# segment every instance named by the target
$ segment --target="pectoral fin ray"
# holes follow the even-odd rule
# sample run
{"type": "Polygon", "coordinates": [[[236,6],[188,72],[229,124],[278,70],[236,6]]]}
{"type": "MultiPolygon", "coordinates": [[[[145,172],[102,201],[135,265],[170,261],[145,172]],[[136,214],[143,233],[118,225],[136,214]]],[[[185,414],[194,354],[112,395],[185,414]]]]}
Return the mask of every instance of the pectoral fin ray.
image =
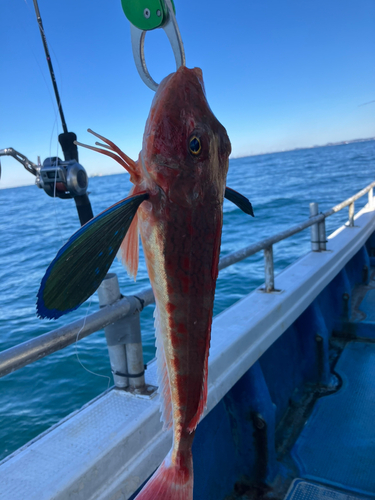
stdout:
{"type": "Polygon", "coordinates": [[[79,229],[59,251],[47,270],[42,280],[37,297],[37,315],[42,318],[56,319],[65,314],[76,309],[96,291],[109,269],[128,230],[140,204],[149,197],[148,193],[142,192],[124,199],[101,213],[79,229]]]}

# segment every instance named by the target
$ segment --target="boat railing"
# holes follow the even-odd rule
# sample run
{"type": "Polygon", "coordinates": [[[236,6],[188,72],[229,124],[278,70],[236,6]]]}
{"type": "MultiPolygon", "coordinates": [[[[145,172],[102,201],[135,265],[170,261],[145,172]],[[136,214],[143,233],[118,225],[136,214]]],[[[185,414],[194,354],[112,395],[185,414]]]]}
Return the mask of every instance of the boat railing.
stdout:
{"type": "MultiPolygon", "coordinates": [[[[8,349],[0,353],[0,378],[66,347],[104,328],[107,342],[111,366],[116,387],[147,395],[153,389],[145,385],[143,358],[141,339],[140,312],[147,306],[155,302],[151,288],[144,289],[136,296],[121,296],[116,274],[109,273],[98,289],[100,310],[81,319],[8,349]]],[[[293,226],[286,230],[241,249],[222,258],[219,263],[219,271],[264,250],[265,284],[263,290],[267,294],[275,291],[273,252],[273,245],[291,236],[311,227],[311,249],[315,252],[326,251],[326,240],[325,219],[349,206],[348,227],[354,227],[354,202],[368,193],[368,207],[373,210],[373,190],[375,182],[373,182],[353,196],[323,213],[319,213],[318,203],[310,203],[310,218],[293,226]]]]}

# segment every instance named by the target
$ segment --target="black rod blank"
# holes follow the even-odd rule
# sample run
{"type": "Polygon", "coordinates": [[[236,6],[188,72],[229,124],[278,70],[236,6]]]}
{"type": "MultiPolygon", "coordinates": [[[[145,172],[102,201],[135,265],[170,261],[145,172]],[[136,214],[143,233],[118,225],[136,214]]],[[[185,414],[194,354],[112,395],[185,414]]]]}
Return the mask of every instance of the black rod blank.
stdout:
{"type": "Polygon", "coordinates": [[[38,5],[37,0],[33,0],[35,10],[40,31],[45,52],[50,73],[54,90],[61,119],[64,133],[67,133],[68,131],[63,111],[59,94],[55,76],[49,52],[46,38],[38,5]]]}

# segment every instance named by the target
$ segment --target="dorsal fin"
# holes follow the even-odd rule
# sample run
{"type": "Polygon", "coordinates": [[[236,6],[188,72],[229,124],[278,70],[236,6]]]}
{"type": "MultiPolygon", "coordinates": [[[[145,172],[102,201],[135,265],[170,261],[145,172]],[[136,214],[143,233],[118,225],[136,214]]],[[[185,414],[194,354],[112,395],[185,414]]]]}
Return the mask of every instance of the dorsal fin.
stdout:
{"type": "Polygon", "coordinates": [[[208,336],[206,344],[205,355],[205,359],[203,372],[202,387],[200,399],[196,414],[188,424],[187,429],[189,432],[193,432],[196,428],[200,420],[207,405],[208,385],[208,359],[210,344],[210,336],[208,336]]]}
{"type": "Polygon", "coordinates": [[[160,394],[161,402],[161,421],[164,423],[163,428],[168,429],[173,426],[171,392],[168,371],[166,363],[162,334],[160,330],[160,325],[159,312],[156,305],[154,312],[155,323],[156,347],[157,368],[158,380],[158,393],[160,394]]]}

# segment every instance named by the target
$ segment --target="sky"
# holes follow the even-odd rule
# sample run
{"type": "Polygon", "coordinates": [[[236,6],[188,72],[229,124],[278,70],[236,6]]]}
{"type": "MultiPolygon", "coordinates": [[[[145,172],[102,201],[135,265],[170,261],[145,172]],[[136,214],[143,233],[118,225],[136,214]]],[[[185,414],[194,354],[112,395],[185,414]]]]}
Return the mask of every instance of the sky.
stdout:
{"type": "MultiPolygon", "coordinates": [[[[185,48],[187,67],[202,67],[208,101],[213,111],[226,128],[232,143],[232,158],[375,136],[375,0],[250,0],[225,2],[221,0],[175,0],[177,18],[185,48]]],[[[86,132],[88,127],[110,139],[135,160],[141,148],[143,131],[154,93],[142,82],[136,70],[131,49],[129,23],[123,13],[120,0],[38,0],[69,132],[75,132],[80,142],[94,144],[94,138],[86,132]]],[[[56,138],[62,131],[32,0],[0,0],[0,73],[0,148],[12,147],[36,162],[38,157],[63,156],[56,138]]],[[[175,70],[174,57],[165,34],[160,29],[146,34],[146,60],[151,74],[157,82],[175,70]]],[[[1,157],[2,173],[0,189],[34,183],[34,177],[11,157],[1,157]]],[[[80,162],[91,176],[124,172],[115,162],[96,153],[79,148],[80,162]]]]}

